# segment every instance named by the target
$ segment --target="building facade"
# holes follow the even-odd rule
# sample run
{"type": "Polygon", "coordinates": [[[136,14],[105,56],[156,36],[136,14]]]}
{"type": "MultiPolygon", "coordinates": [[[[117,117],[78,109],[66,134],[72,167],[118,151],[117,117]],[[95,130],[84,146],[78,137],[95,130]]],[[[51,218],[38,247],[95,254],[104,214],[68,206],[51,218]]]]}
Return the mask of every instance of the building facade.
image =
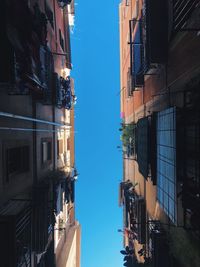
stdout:
{"type": "Polygon", "coordinates": [[[148,262],[154,266],[189,266],[186,261],[191,262],[193,257],[197,257],[198,253],[184,256],[180,254],[177,244],[178,237],[185,238],[185,250],[196,251],[195,246],[199,241],[200,200],[199,152],[199,125],[200,127],[198,100],[200,96],[199,90],[200,54],[197,49],[200,43],[199,35],[200,25],[198,17],[200,13],[199,1],[180,1],[122,0],[119,7],[120,19],[120,72],[121,82],[120,86],[121,116],[121,135],[123,150],[123,161],[124,169],[123,178],[120,184],[120,203],[123,207],[124,213],[124,245],[135,249],[131,257],[138,262],[148,262]]]}
{"type": "Polygon", "coordinates": [[[24,0],[20,1],[10,0],[3,0],[0,4],[0,34],[1,38],[0,51],[0,143],[0,232],[1,243],[0,247],[1,267],[28,266],[64,266],[69,266],[67,257],[58,264],[58,253],[61,258],[72,250],[77,259],[74,266],[79,267],[80,247],[80,227],[75,218],[75,183],[77,176],[74,149],[74,106],[76,99],[74,91],[74,80],[70,77],[71,65],[70,31],[73,26],[74,16],[74,1],[66,0],[24,0]],[[66,243],[70,246],[74,248],[66,248],[66,243]],[[74,239],[76,239],[77,244],[73,245],[74,239]]]}

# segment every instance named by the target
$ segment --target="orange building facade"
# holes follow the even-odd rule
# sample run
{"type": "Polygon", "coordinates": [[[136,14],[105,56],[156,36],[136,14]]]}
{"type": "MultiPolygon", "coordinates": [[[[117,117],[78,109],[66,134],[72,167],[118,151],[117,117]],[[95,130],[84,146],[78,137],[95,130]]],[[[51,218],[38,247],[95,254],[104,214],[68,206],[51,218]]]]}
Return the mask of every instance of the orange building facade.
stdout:
{"type": "Polygon", "coordinates": [[[124,173],[120,188],[120,203],[124,210],[124,228],[126,232],[124,239],[124,245],[133,248],[134,252],[131,258],[140,262],[147,262],[153,266],[181,266],[183,260],[176,250],[171,256],[165,251],[169,251],[169,242],[173,243],[180,232],[185,236],[192,227],[194,232],[199,232],[199,201],[198,197],[199,193],[198,152],[199,148],[192,146],[198,141],[199,121],[199,110],[198,105],[194,98],[199,99],[199,76],[200,67],[199,63],[200,53],[195,52],[200,41],[198,36],[199,24],[197,19],[200,9],[198,1],[194,1],[185,5],[179,1],[174,1],[128,0],[122,0],[119,6],[120,50],[120,91],[121,123],[124,173]],[[175,232],[171,237],[171,228],[175,232]]]}

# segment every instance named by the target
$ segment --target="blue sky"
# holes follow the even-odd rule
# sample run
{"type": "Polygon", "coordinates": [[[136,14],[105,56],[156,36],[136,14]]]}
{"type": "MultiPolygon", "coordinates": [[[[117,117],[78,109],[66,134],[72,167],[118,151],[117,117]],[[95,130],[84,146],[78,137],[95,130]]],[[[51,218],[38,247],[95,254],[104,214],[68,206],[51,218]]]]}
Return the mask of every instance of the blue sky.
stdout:
{"type": "Polygon", "coordinates": [[[72,46],[72,56],[73,68],[72,75],[75,80],[75,90],[78,98],[76,108],[76,132],[75,136],[76,154],[76,165],[80,174],[79,179],[76,185],[76,216],[82,226],[82,252],[81,267],[122,267],[122,258],[119,252],[122,247],[122,235],[116,231],[122,227],[122,211],[118,206],[118,185],[122,175],[122,164],[121,155],[118,151],[116,146],[120,144],[119,134],[118,130],[120,126],[119,93],[120,88],[119,81],[119,39],[118,8],[119,0],[100,1],[86,0],[76,0],[75,29],[74,33],[71,38],[72,46]]]}

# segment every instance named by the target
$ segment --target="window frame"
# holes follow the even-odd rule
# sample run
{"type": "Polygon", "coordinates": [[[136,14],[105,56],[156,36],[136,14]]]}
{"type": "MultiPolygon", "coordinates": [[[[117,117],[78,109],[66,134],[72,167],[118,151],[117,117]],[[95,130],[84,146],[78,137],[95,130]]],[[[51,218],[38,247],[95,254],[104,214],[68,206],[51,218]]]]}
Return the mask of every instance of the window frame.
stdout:
{"type": "Polygon", "coordinates": [[[53,158],[53,152],[52,139],[50,138],[41,138],[41,154],[40,152],[41,156],[41,165],[44,166],[48,165],[52,162],[53,158]],[[43,144],[46,143],[47,143],[47,158],[45,161],[44,158],[43,144]]]}
{"type": "Polygon", "coordinates": [[[60,47],[61,47],[64,52],[65,50],[65,43],[64,36],[60,28],[59,30],[59,41],[60,47]]]}
{"type": "Polygon", "coordinates": [[[9,140],[11,141],[7,141],[3,142],[2,149],[3,156],[2,161],[3,169],[2,167],[3,175],[3,184],[5,185],[9,185],[13,180],[22,175],[29,173],[31,170],[31,147],[29,142],[28,141],[20,140],[9,140]],[[12,172],[9,172],[8,151],[15,149],[21,149],[21,151],[18,151],[18,157],[20,154],[21,159],[20,160],[20,167],[16,170],[12,172]],[[27,150],[25,155],[23,155],[23,148],[26,148],[27,150]],[[25,162],[24,160],[25,158],[25,162]]]}
{"type": "Polygon", "coordinates": [[[56,29],[55,28],[55,24],[54,26],[55,22],[55,17],[54,12],[51,8],[47,1],[45,1],[45,14],[49,23],[51,26],[52,30],[56,29]]]}

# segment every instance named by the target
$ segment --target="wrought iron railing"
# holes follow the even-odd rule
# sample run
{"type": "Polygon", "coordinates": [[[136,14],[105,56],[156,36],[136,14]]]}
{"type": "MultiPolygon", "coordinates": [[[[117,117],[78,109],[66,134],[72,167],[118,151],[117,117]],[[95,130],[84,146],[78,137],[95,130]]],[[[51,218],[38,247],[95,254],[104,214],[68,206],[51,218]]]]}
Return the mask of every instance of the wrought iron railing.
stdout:
{"type": "Polygon", "coordinates": [[[57,0],[60,7],[63,8],[67,5],[68,5],[73,1],[71,0],[57,0]]]}
{"type": "Polygon", "coordinates": [[[186,29],[187,23],[191,16],[197,6],[199,6],[199,0],[173,0],[173,26],[175,31],[178,31],[186,29]]]}
{"type": "Polygon", "coordinates": [[[142,19],[138,20],[134,19],[129,21],[130,47],[130,69],[131,79],[129,79],[131,83],[130,84],[132,91],[129,90],[131,94],[138,87],[142,87],[144,84],[144,58],[142,29],[142,19]]]}
{"type": "Polygon", "coordinates": [[[17,219],[16,222],[15,230],[16,232],[17,256],[17,267],[21,267],[25,266],[30,267],[31,265],[31,208],[29,205],[27,208],[23,210],[23,211],[17,219]]]}

